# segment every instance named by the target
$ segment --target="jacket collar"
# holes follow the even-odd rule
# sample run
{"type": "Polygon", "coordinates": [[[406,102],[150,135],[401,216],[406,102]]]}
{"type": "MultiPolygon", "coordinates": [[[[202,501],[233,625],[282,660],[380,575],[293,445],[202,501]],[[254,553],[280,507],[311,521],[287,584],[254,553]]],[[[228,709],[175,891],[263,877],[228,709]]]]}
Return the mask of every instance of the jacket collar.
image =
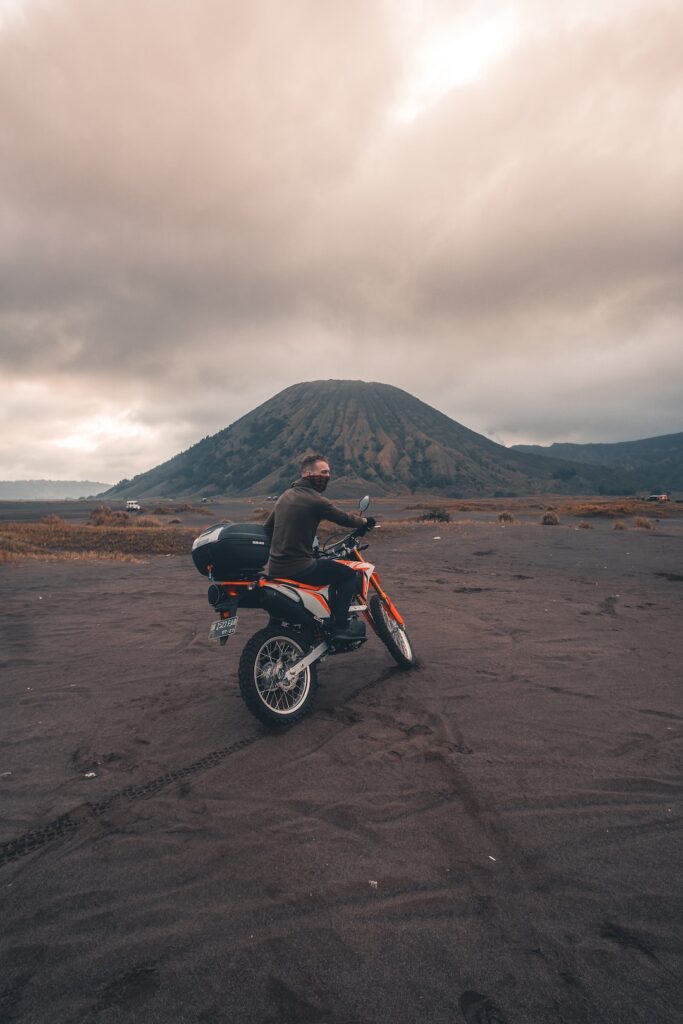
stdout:
{"type": "Polygon", "coordinates": [[[300,478],[292,484],[292,488],[312,490],[315,490],[311,481],[307,478],[300,478]]]}

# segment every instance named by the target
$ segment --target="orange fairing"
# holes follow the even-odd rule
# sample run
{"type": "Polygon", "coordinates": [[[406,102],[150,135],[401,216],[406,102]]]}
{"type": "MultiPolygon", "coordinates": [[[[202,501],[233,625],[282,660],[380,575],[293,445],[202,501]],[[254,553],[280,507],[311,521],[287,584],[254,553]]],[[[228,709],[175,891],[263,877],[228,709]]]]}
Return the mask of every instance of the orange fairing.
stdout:
{"type": "Polygon", "coordinates": [[[362,596],[367,601],[368,589],[368,570],[371,570],[371,578],[374,573],[373,571],[374,567],[361,559],[359,553],[355,552],[357,556],[357,560],[336,559],[339,563],[348,566],[356,571],[361,573],[362,585],[362,596]]]}

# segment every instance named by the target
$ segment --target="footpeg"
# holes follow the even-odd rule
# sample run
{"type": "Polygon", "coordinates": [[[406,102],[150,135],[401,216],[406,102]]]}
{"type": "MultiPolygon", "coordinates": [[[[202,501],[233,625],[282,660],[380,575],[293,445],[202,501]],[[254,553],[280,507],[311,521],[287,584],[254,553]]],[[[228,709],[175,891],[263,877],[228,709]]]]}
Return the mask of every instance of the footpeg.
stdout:
{"type": "Polygon", "coordinates": [[[337,639],[333,638],[329,650],[329,654],[344,653],[358,649],[363,643],[367,642],[367,636],[363,636],[347,640],[337,639]]]}

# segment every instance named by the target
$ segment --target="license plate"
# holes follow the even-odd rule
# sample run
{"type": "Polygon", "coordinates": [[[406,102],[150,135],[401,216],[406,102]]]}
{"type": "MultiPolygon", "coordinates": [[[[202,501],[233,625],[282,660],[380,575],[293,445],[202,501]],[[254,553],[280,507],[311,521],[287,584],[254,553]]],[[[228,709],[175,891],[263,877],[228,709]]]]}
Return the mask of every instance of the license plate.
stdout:
{"type": "Polygon", "coordinates": [[[209,639],[216,639],[227,638],[236,632],[237,626],[238,618],[236,615],[231,617],[215,621],[211,626],[209,632],[209,639]]]}

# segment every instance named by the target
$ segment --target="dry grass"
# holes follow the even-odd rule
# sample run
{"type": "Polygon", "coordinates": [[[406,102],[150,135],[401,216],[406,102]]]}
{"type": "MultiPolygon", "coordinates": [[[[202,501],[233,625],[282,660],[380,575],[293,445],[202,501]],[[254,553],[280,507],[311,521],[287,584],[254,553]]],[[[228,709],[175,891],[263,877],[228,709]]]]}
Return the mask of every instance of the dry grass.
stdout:
{"type": "Polygon", "coordinates": [[[86,551],[74,552],[68,551],[48,552],[40,550],[25,551],[21,553],[13,552],[0,549],[0,565],[16,564],[27,560],[42,561],[119,561],[137,564],[144,563],[144,557],[114,551],[106,554],[94,551],[86,551]]]}
{"type": "Polygon", "coordinates": [[[517,517],[530,513],[555,510],[562,516],[574,516],[582,518],[603,517],[607,518],[630,517],[648,512],[662,518],[683,517],[683,503],[672,502],[655,505],[634,497],[591,497],[546,494],[521,497],[509,497],[470,499],[426,499],[404,506],[405,512],[442,508],[452,514],[459,513],[490,512],[498,515],[501,509],[506,509],[517,517]]]}
{"type": "Polygon", "coordinates": [[[577,529],[591,529],[593,528],[590,523],[586,522],[587,521],[583,521],[578,524],[577,529]]]}
{"type": "MultiPolygon", "coordinates": [[[[590,517],[617,518],[630,517],[642,515],[644,502],[638,499],[601,499],[590,502],[586,502],[580,499],[566,501],[561,507],[562,513],[573,516],[590,517]]],[[[656,505],[657,516],[674,516],[683,514],[683,507],[672,504],[656,505]]]]}
{"type": "Polygon", "coordinates": [[[622,531],[627,529],[626,524],[620,519],[616,519],[613,524],[613,529],[622,531]]]}
{"type": "Polygon", "coordinates": [[[152,523],[141,527],[137,525],[95,525],[68,524],[55,517],[47,517],[52,521],[35,523],[19,522],[0,523],[0,563],[30,558],[45,558],[53,560],[65,560],[99,558],[128,560],[142,556],[162,554],[188,554],[197,530],[162,527],[152,523]]]}
{"type": "Polygon", "coordinates": [[[508,511],[501,511],[498,515],[498,522],[502,524],[513,523],[515,522],[514,516],[508,511]]]}
{"type": "Polygon", "coordinates": [[[559,517],[556,512],[552,511],[548,511],[543,514],[540,521],[542,525],[559,525],[560,521],[559,517]]]}
{"type": "Polygon", "coordinates": [[[651,521],[646,517],[642,516],[638,516],[635,521],[635,527],[642,529],[651,530],[652,526],[651,521]]]}

